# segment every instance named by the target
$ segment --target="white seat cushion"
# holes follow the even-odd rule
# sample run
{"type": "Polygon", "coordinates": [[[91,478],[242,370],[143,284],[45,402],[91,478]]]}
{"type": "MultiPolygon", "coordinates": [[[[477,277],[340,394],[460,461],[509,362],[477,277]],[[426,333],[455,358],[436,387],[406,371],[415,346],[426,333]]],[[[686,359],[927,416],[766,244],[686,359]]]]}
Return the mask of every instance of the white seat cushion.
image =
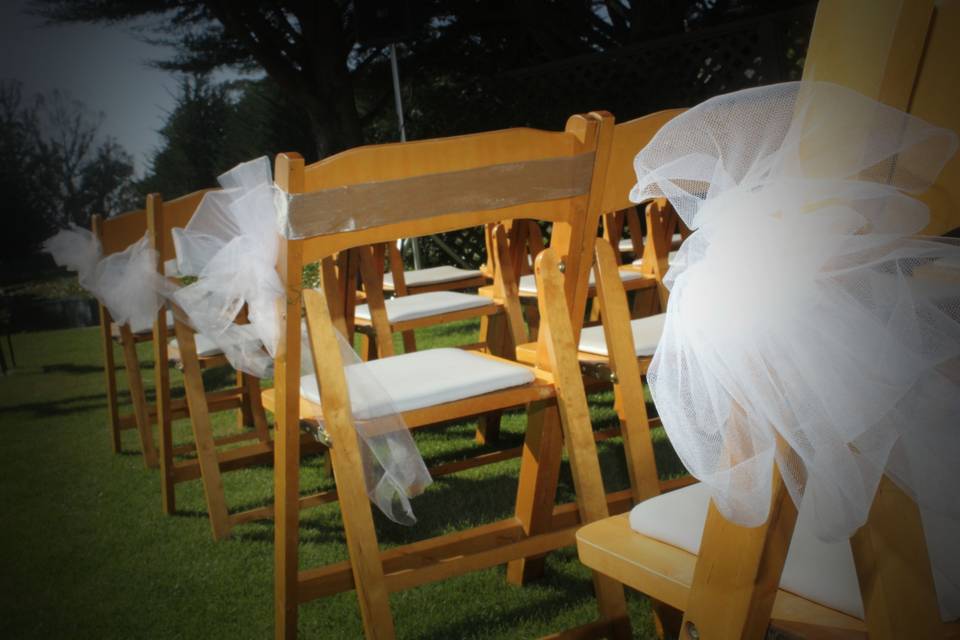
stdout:
{"type": "MultiPolygon", "coordinates": [[[[820,540],[814,533],[814,518],[812,510],[802,504],[781,580],[781,588],[804,598],[863,619],[864,612],[853,557],[848,541],[830,543],[820,540]]],[[[633,508],[629,516],[631,528],[647,536],[667,543],[695,554],[699,551],[710,498],[708,487],[699,483],[642,502],[633,508]]],[[[955,620],[960,614],[960,596],[955,589],[942,589],[938,593],[943,620],[955,620]]],[[[947,581],[938,581],[939,588],[947,581]]]]}
{"type": "MultiPolygon", "coordinates": [[[[396,297],[384,301],[389,322],[400,322],[447,313],[490,305],[492,301],[490,297],[449,291],[440,291],[413,295],[396,297]]],[[[363,304],[356,307],[355,314],[357,318],[370,321],[371,316],[368,304],[363,304]]]]}
{"type": "MultiPolygon", "coordinates": [[[[153,328],[152,323],[150,325],[143,327],[135,326],[131,327],[131,331],[136,334],[143,333],[151,332],[153,328]]],[[[167,329],[172,330],[174,326],[174,317],[172,311],[167,310],[165,315],[166,317],[167,329]]]]}
{"type": "MultiPolygon", "coordinates": [[[[519,283],[519,292],[527,294],[537,294],[535,274],[528,274],[521,277],[519,283]]],[[[621,281],[626,282],[647,277],[638,271],[626,269],[619,270],[621,281]]],[[[591,270],[589,277],[589,286],[595,286],[595,273],[591,270]]]]}
{"type": "MultiPolygon", "coordinates": [[[[668,254],[668,266],[672,266],[674,264],[678,251],[670,251],[668,254]]],[[[642,257],[634,261],[631,263],[635,266],[642,266],[643,261],[642,257]]]]}
{"type": "MultiPolygon", "coordinates": [[[[223,351],[211,339],[201,333],[198,333],[193,336],[194,342],[197,346],[197,355],[203,358],[222,355],[223,351]]],[[[257,341],[259,345],[259,339],[251,326],[247,324],[230,326],[229,335],[238,342],[257,341]]],[[[178,348],[176,338],[170,341],[170,346],[174,348],[178,348]]],[[[301,322],[300,329],[306,334],[306,325],[301,322]]]]}
{"type": "MultiPolygon", "coordinates": [[[[404,272],[404,281],[408,287],[423,286],[451,282],[478,277],[482,275],[479,270],[468,270],[450,266],[439,266],[429,268],[404,272]]],[[[394,286],[392,273],[388,272],[384,274],[384,285],[390,288],[394,286]]]]}
{"type": "MultiPolygon", "coordinates": [[[[633,244],[631,238],[622,238],[618,245],[619,251],[624,253],[633,251],[633,244]]],[[[682,243],[682,235],[679,233],[675,233],[672,237],[672,244],[675,245],[682,243]]]]}
{"type": "MultiPolygon", "coordinates": [[[[656,349],[663,331],[666,315],[662,313],[647,317],[631,320],[631,326],[636,353],[638,357],[652,356],[656,349]]],[[[589,327],[582,329],[579,347],[579,351],[604,356],[609,355],[602,325],[597,326],[589,327]]]]}
{"type": "MultiPolygon", "coordinates": [[[[393,410],[404,412],[442,404],[480,395],[503,389],[529,384],[535,380],[532,372],[524,366],[493,360],[472,352],[450,348],[424,350],[345,366],[352,407],[356,418],[367,419],[387,414],[393,410]],[[364,395],[357,387],[357,381],[363,380],[370,375],[390,397],[392,404],[380,401],[382,397],[371,399],[369,389],[364,395]]],[[[301,378],[301,395],[314,404],[320,404],[320,399],[315,375],[311,374],[301,378]]]]}
{"type": "MultiPolygon", "coordinates": [[[[218,346],[209,338],[201,334],[195,334],[195,342],[197,350],[197,355],[201,357],[208,357],[222,354],[222,352],[218,346]]],[[[178,349],[178,343],[176,338],[172,339],[168,345],[173,348],[178,349]]]]}

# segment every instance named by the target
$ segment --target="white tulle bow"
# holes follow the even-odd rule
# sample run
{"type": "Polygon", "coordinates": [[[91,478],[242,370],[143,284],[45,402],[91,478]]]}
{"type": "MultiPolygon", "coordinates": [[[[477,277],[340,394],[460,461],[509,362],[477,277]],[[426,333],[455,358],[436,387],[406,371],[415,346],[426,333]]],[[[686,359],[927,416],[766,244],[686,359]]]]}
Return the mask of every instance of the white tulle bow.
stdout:
{"type": "Polygon", "coordinates": [[[792,83],[742,91],[709,100],[669,122],[635,158],[638,183],[630,196],[637,202],[666,196],[692,231],[665,279],[671,293],[664,332],[649,371],[650,388],[670,439],[687,468],[710,487],[717,506],[728,518],[747,526],[761,525],[768,515],[772,463],[776,458],[794,502],[814,511],[820,537],[830,540],[846,539],[865,523],[881,475],[886,472],[920,502],[940,590],[958,590],[960,571],[951,549],[958,535],[960,459],[960,247],[944,239],[915,237],[928,224],[928,207],[906,194],[926,189],[958,147],[956,135],[834,84],[792,83]],[[777,435],[797,454],[777,452],[777,435]]]}
{"type": "MultiPolygon", "coordinates": [[[[289,197],[273,184],[268,157],[264,157],[241,164],[219,177],[222,190],[208,192],[185,228],[173,230],[179,276],[196,276],[196,281],[173,292],[171,298],[187,315],[193,328],[217,344],[234,367],[260,377],[270,376],[280,332],[279,304],[285,291],[276,269],[284,204],[289,197]],[[249,324],[239,325],[236,321],[245,304],[249,324]]],[[[376,398],[380,410],[375,417],[355,421],[369,497],[390,519],[406,525],[415,522],[409,499],[421,493],[432,480],[400,413],[394,409],[389,394],[368,371],[345,339],[338,334],[341,356],[350,369],[350,398],[376,398]]],[[[303,352],[302,374],[313,373],[313,362],[303,329],[300,338],[303,352]]],[[[309,376],[310,384],[316,385],[316,377],[309,376]]]]}
{"type": "Polygon", "coordinates": [[[72,225],[44,241],[43,250],[50,253],[56,263],[78,273],[79,284],[98,299],[109,311],[113,321],[121,325],[129,325],[134,333],[150,330],[162,304],[160,293],[166,286],[156,273],[157,253],[151,246],[146,235],[123,251],[103,257],[101,243],[91,231],[72,225]]]}

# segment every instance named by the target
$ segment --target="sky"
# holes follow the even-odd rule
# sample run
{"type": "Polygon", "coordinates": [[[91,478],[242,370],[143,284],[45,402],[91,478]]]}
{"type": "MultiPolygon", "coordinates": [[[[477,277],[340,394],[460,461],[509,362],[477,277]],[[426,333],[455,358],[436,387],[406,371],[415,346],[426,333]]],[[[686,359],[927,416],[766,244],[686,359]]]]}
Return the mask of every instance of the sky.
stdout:
{"type": "Polygon", "coordinates": [[[84,25],[44,26],[42,19],[28,14],[28,2],[24,0],[0,0],[0,79],[15,79],[22,82],[24,99],[31,99],[37,93],[59,89],[86,104],[93,112],[103,112],[105,116],[101,129],[102,134],[116,139],[134,159],[138,175],[147,170],[152,152],[160,143],[159,130],[174,104],[174,94],[178,80],[175,74],[151,68],[147,61],[166,56],[167,49],[139,41],[128,25],[84,25]]]}

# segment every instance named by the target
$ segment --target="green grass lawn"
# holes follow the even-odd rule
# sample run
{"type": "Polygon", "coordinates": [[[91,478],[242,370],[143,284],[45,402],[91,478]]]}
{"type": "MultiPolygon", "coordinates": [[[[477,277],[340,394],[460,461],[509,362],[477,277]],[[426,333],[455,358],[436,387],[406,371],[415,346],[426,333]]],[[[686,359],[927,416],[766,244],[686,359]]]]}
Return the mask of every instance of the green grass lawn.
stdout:
{"type": "MultiPolygon", "coordinates": [[[[177,485],[178,515],[162,515],[158,472],[144,468],[134,431],[124,432],[124,454],[114,455],[110,450],[97,328],[14,335],[17,370],[0,380],[0,486],[4,507],[0,541],[0,638],[272,638],[272,522],[251,523],[237,528],[229,541],[213,542],[199,481],[177,485]]],[[[544,579],[518,588],[505,583],[502,566],[393,595],[391,601],[399,638],[531,638],[589,622],[597,617],[589,573],[578,561],[574,548],[550,554],[544,579]]],[[[513,460],[440,478],[413,505],[419,521],[413,528],[400,527],[375,512],[378,535],[384,548],[510,516],[520,461],[513,460]]],[[[355,594],[347,592],[300,607],[300,630],[302,638],[361,638],[362,634],[355,594]]],[[[332,504],[303,512],[301,519],[301,562],[303,567],[347,559],[338,507],[332,504]]],[[[475,454],[473,422],[416,432],[415,439],[429,465],[475,454]]],[[[249,508],[269,502],[272,494],[272,469],[260,467],[225,474],[225,489],[232,508],[249,508]]],[[[599,444],[608,491],[627,486],[620,438],[599,444]]],[[[421,347],[474,342],[475,325],[462,324],[417,334],[421,347]]],[[[629,602],[635,637],[654,637],[647,600],[631,592],[629,602]]],[[[609,426],[615,418],[609,392],[591,397],[595,428],[609,426]]],[[[500,447],[522,443],[524,416],[516,413],[505,416],[500,447]]],[[[662,471],[675,474],[681,469],[661,430],[654,432],[662,471]]],[[[306,489],[330,486],[318,461],[306,460],[302,477],[306,489]]],[[[215,416],[219,432],[237,428],[234,412],[215,416]]],[[[558,500],[572,500],[569,472],[564,468],[558,500]]],[[[150,383],[152,366],[149,343],[141,346],[142,367],[150,383]]],[[[176,423],[177,441],[189,440],[189,422],[176,423]]],[[[210,385],[225,381],[227,376],[211,372],[210,385]]],[[[175,393],[179,394],[180,377],[174,373],[175,393]]]]}

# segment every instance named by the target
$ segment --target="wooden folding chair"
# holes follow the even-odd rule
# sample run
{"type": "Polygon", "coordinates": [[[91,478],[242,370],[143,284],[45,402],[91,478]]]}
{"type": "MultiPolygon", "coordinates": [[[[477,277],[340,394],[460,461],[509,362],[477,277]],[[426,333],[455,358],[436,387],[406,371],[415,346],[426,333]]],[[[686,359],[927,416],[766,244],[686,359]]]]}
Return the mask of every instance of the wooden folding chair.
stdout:
{"type": "MultiPolygon", "coordinates": [[[[648,131],[656,131],[662,124],[683,111],[675,108],[616,125],[614,139],[613,158],[607,184],[604,189],[603,230],[605,239],[616,248],[621,241],[614,231],[616,224],[623,225],[622,219],[632,220],[628,212],[635,209],[627,197],[635,180],[632,175],[632,155],[645,144],[643,134],[648,131]]],[[[649,245],[650,233],[648,228],[641,252],[650,252],[652,258],[643,263],[640,259],[634,263],[619,266],[617,274],[625,291],[634,293],[634,316],[652,315],[662,308],[658,303],[660,283],[667,266],[652,259],[655,249],[649,245]]],[[[537,287],[534,275],[525,268],[544,246],[537,227],[528,225],[517,230],[516,241],[511,244],[515,272],[519,274],[518,290],[532,338],[536,335],[538,321],[534,303],[537,297],[537,287]]],[[[657,229],[662,232],[668,226],[671,230],[666,239],[658,238],[656,253],[661,253],[665,239],[672,246],[676,240],[675,235],[683,230],[675,217],[657,229]]],[[[594,275],[591,271],[588,294],[593,303],[589,320],[593,323],[599,320],[600,305],[593,300],[597,293],[594,275]]],[[[638,221],[631,224],[631,232],[639,240],[644,235],[638,221]]],[[[653,209],[647,208],[646,218],[660,213],[655,204],[653,209]]]]}
{"type": "MultiPolygon", "coordinates": [[[[726,521],[698,484],[643,503],[641,518],[660,522],[664,534],[655,538],[632,531],[626,515],[589,524],[578,532],[578,549],[583,563],[685,613],[677,631],[681,638],[762,638],[771,626],[789,637],[945,638],[960,635],[960,624],[942,621],[918,506],[887,478],[882,479],[866,524],[850,540],[849,548],[842,544],[826,545],[813,540],[784,486],[779,470],[774,466],[771,510],[766,524],[750,529],[726,521]],[[837,585],[845,600],[862,603],[862,614],[837,604],[837,585]],[[689,537],[704,522],[700,541],[689,537]],[[697,555],[679,547],[698,547],[697,555]],[[814,579],[800,580],[804,573],[814,579]]],[[[804,78],[841,83],[941,126],[960,128],[960,116],[954,106],[960,94],[953,69],[959,54],[960,2],[891,1],[825,1],[820,3],[808,53],[804,78]]],[[[954,158],[924,197],[931,206],[931,231],[949,227],[958,215],[960,161],[954,158]]]]}
{"type": "MultiPolygon", "coordinates": [[[[113,452],[118,453],[122,450],[121,431],[137,428],[145,464],[149,469],[158,465],[157,451],[152,430],[157,415],[154,405],[148,402],[136,348],[137,344],[151,340],[151,327],[132,327],[114,323],[105,305],[99,304],[100,324],[106,386],[108,416],[113,452]],[[132,414],[122,415],[119,410],[114,347],[115,343],[121,348],[133,410],[132,414]]],[[[135,210],[110,218],[94,215],[92,219],[92,232],[100,241],[104,256],[120,252],[141,239],[147,228],[145,210],[135,210]]],[[[164,316],[158,319],[166,326],[172,326],[172,316],[164,316]]]]}
{"type": "MultiPolygon", "coordinates": [[[[266,506],[236,513],[229,511],[221,477],[223,472],[258,464],[271,464],[273,457],[273,446],[261,400],[260,380],[243,372],[237,372],[235,387],[206,392],[202,376],[203,370],[230,365],[225,356],[211,341],[195,333],[180,310],[171,304],[175,318],[174,326],[175,340],[169,341],[170,329],[164,324],[155,322],[153,334],[158,423],[160,427],[160,457],[162,504],[165,514],[176,513],[176,484],[197,479],[202,481],[214,540],[226,538],[234,526],[240,523],[272,517],[272,506],[266,506]],[[214,437],[210,413],[238,409],[238,432],[214,437]],[[173,441],[173,420],[184,417],[190,418],[194,441],[175,445],[173,441]],[[172,399],[170,393],[170,365],[182,369],[186,398],[172,399]]],[[[208,189],[165,202],[159,194],[148,195],[146,211],[151,242],[158,255],[158,269],[165,274],[165,263],[176,259],[172,229],[186,226],[208,189]]],[[[309,451],[321,450],[319,443],[311,442],[304,446],[309,451]]],[[[304,507],[323,502],[323,498],[305,503],[304,507]]]]}
{"type": "MultiPolygon", "coordinates": [[[[530,403],[515,518],[380,552],[365,486],[344,371],[334,331],[343,327],[342,312],[318,291],[300,291],[301,266],[352,247],[516,218],[543,219],[553,221],[553,246],[566,268],[562,287],[573,314],[541,330],[543,355],[556,349],[549,339],[575,339],[585,305],[589,264],[599,217],[599,189],[604,180],[612,118],[602,114],[572,117],[563,133],[518,129],[413,143],[364,147],[305,168],[299,156],[283,155],[277,159],[276,181],[289,194],[310,194],[304,203],[313,203],[358,185],[357,194],[380,203],[362,229],[316,229],[314,223],[331,218],[321,211],[295,213],[297,200],[292,200],[288,223],[294,237],[282,239],[280,269],[287,290],[274,389],[263,394],[276,415],[276,636],[296,636],[298,604],[351,588],[356,589],[367,638],[390,638],[395,634],[388,601],[388,593],[508,562],[508,580],[519,583],[540,571],[542,554],[570,543],[569,531],[578,518],[572,505],[553,508],[561,455],[554,380],[541,361],[529,367],[481,353],[454,349],[419,351],[356,366],[378,367],[380,383],[390,392],[409,429],[530,403]],[[349,562],[303,570],[298,566],[299,417],[320,413],[332,442],[330,450],[350,556],[349,562]],[[300,304],[305,303],[321,398],[309,384],[300,391],[300,304]],[[401,206],[384,191],[425,196],[415,206],[401,206]],[[474,385],[477,372],[488,372],[494,383],[484,389],[474,385]],[[444,397],[413,396],[411,388],[448,392],[444,397]],[[419,372],[418,385],[410,385],[410,363],[419,372]],[[514,176],[518,182],[509,186],[492,176],[514,176]],[[530,196],[529,187],[554,197],[530,196]],[[297,234],[300,224],[314,231],[297,234]]],[[[602,578],[597,580],[604,624],[621,631],[626,614],[622,591],[602,578]]],[[[578,486],[589,519],[607,514],[606,497],[578,486]]]]}
{"type": "MultiPolygon", "coordinates": [[[[402,333],[405,353],[416,351],[414,330],[469,319],[481,319],[480,342],[463,347],[485,349],[492,354],[513,359],[516,342],[513,337],[525,335],[520,314],[520,302],[512,284],[514,280],[508,263],[504,268],[491,270],[493,296],[453,290],[456,282],[437,283],[432,289],[410,294],[396,265],[392,265],[394,276],[394,297],[387,299],[384,295],[386,289],[381,266],[384,260],[384,247],[394,247],[392,242],[351,250],[359,255],[359,270],[365,294],[365,302],[353,308],[353,325],[363,338],[362,353],[366,359],[394,355],[393,333],[402,333]]],[[[491,233],[490,252],[494,259],[498,246],[496,238],[491,233]]],[[[479,282],[486,283],[486,277],[481,275],[479,282]]],[[[501,250],[506,254],[506,248],[501,240],[501,250]]],[[[394,250],[390,256],[399,256],[394,250]]]]}
{"type": "MultiPolygon", "coordinates": [[[[618,264],[622,264],[624,255],[632,256],[636,259],[640,259],[644,254],[644,227],[641,221],[639,207],[630,206],[624,209],[607,213],[602,217],[603,229],[603,236],[610,244],[614,250],[618,264]],[[631,233],[627,238],[622,235],[625,228],[631,233]]],[[[681,223],[680,229],[671,235],[671,249],[676,252],[689,232],[681,223]]],[[[633,261],[639,266],[638,261],[633,261]]]]}

